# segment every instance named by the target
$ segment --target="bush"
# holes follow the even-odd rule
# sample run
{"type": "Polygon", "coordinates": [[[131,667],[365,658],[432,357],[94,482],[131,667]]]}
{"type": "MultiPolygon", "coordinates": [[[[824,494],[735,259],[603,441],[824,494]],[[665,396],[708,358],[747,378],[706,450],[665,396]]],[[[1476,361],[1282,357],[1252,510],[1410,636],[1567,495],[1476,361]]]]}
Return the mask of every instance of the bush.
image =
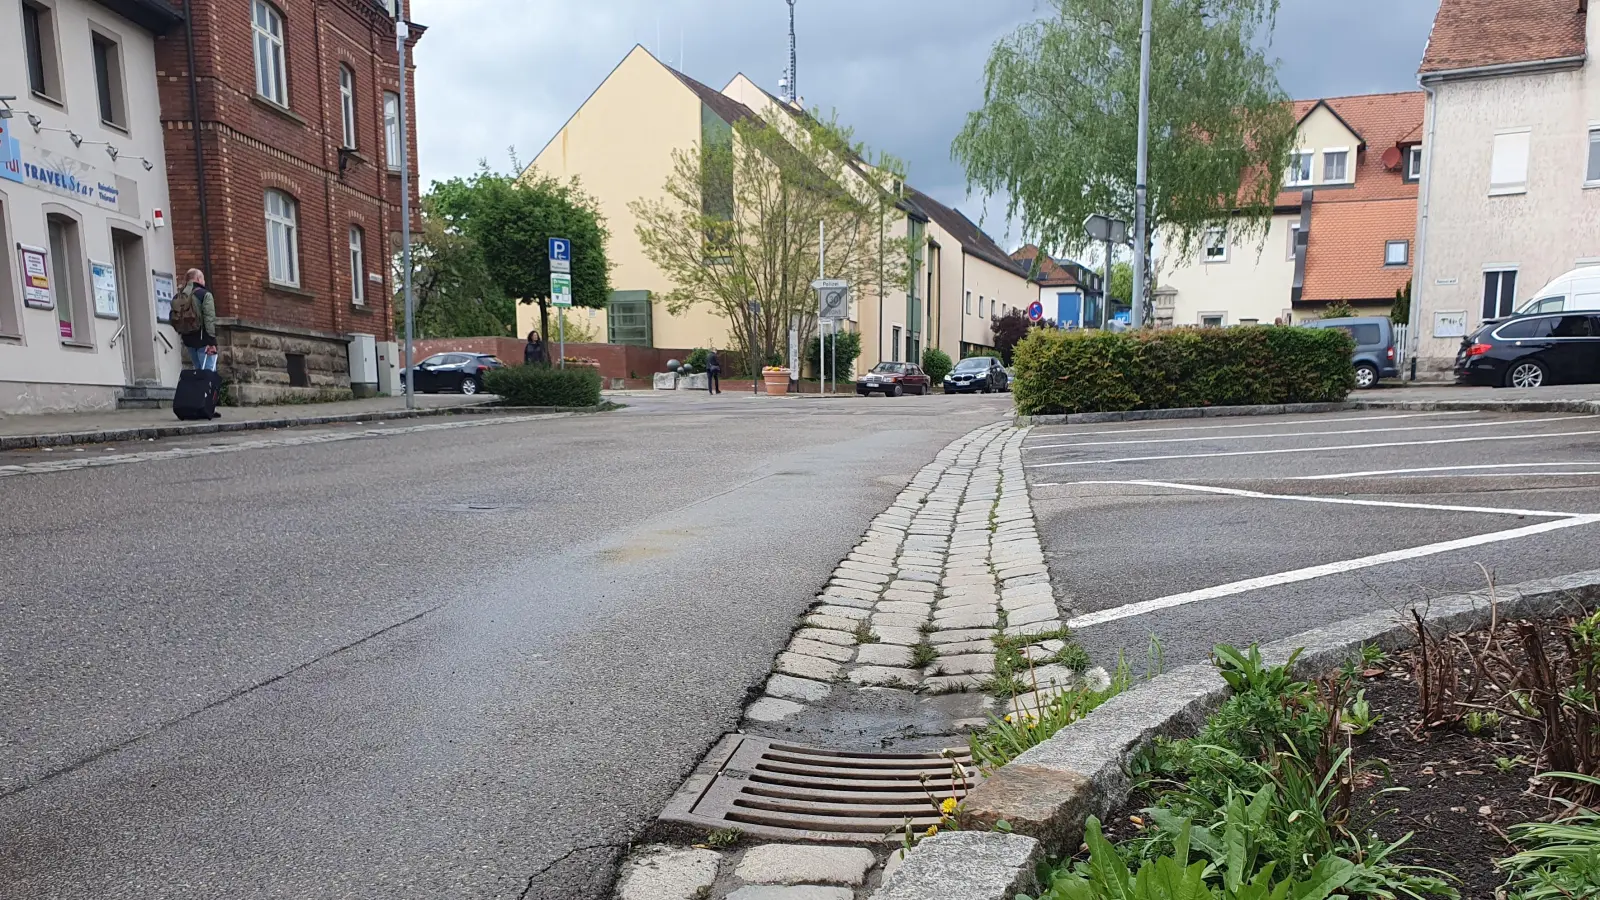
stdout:
{"type": "Polygon", "coordinates": [[[1187,329],[1125,333],[1036,329],[1017,346],[1013,388],[1018,413],[1024,415],[1341,401],[1354,389],[1353,341],[1343,330],[1259,326],[1222,329],[1187,329]]]}
{"type": "Polygon", "coordinates": [[[936,348],[929,348],[923,354],[921,366],[934,384],[940,383],[953,370],[953,363],[949,355],[936,348]]]}
{"type": "Polygon", "coordinates": [[[999,351],[991,349],[982,349],[980,350],[974,350],[964,355],[962,359],[973,358],[986,358],[999,359],[1003,361],[1003,356],[999,351]]]}
{"type": "MultiPolygon", "coordinates": [[[[709,350],[705,348],[696,348],[688,354],[687,359],[682,362],[687,368],[687,373],[702,372],[709,371],[709,350]]],[[[721,354],[719,354],[719,364],[721,360],[721,354]]]]}
{"type": "Polygon", "coordinates": [[[831,378],[836,364],[840,381],[852,377],[854,364],[861,354],[861,335],[857,333],[841,333],[836,336],[830,333],[825,340],[820,338],[812,341],[807,348],[806,362],[812,375],[820,375],[822,371],[819,354],[825,344],[828,355],[827,360],[828,370],[831,378]],[[835,346],[835,337],[837,337],[837,357],[834,356],[835,346]]]}
{"type": "Polygon", "coordinates": [[[597,369],[588,366],[563,368],[510,367],[489,371],[484,378],[484,387],[490,393],[500,396],[506,405],[536,407],[593,407],[601,402],[601,378],[597,369]]]}

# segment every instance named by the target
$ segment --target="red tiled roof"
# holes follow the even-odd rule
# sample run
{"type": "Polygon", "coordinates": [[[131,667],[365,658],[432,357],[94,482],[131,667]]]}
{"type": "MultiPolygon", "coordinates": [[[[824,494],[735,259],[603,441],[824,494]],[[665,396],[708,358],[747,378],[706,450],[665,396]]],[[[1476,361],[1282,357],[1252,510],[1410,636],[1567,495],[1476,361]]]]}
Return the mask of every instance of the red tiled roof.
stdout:
{"type": "Polygon", "coordinates": [[[1586,53],[1584,0],[1442,0],[1420,68],[1422,74],[1495,65],[1582,56],[1586,53]]]}
{"type": "MultiPolygon", "coordinates": [[[[1417,184],[1404,182],[1402,170],[1388,170],[1383,166],[1382,157],[1386,150],[1409,140],[1414,132],[1419,132],[1422,125],[1425,95],[1420,91],[1295,101],[1294,110],[1297,120],[1303,118],[1320,103],[1324,103],[1365,141],[1353,162],[1355,185],[1345,188],[1331,188],[1316,186],[1318,202],[1338,200],[1349,201],[1407,197],[1414,201],[1417,195],[1417,184]]],[[[1303,187],[1287,188],[1279,195],[1278,206],[1296,208],[1300,206],[1303,187]]]]}
{"type": "Polygon", "coordinates": [[[1412,266],[1390,267],[1384,264],[1387,241],[1403,239],[1414,242],[1408,253],[1408,262],[1413,252],[1417,214],[1416,197],[1356,202],[1329,202],[1318,196],[1313,203],[1302,302],[1343,300],[1390,300],[1412,277],[1412,266]]]}
{"type": "Polygon", "coordinates": [[[1061,266],[1052,256],[1043,253],[1037,246],[1030,244],[1024,246],[1011,255],[1027,271],[1034,274],[1035,282],[1043,286],[1054,287],[1081,286],[1073,272],[1061,266]],[[1034,273],[1034,262],[1038,259],[1038,270],[1034,273]]]}

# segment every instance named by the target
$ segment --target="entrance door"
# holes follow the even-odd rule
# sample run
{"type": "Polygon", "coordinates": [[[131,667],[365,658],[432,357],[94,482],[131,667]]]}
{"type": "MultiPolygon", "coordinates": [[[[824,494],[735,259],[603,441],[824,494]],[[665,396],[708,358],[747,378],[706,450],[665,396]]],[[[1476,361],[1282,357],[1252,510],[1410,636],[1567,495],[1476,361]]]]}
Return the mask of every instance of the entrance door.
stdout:
{"type": "Polygon", "coordinates": [[[156,385],[161,382],[157,357],[151,277],[142,236],[113,227],[112,232],[114,259],[126,349],[124,355],[127,383],[131,385],[156,385]]]}
{"type": "Polygon", "coordinates": [[[1082,318],[1081,295],[1074,293],[1062,292],[1057,294],[1058,306],[1059,325],[1065,328],[1073,329],[1088,325],[1082,318]]]}

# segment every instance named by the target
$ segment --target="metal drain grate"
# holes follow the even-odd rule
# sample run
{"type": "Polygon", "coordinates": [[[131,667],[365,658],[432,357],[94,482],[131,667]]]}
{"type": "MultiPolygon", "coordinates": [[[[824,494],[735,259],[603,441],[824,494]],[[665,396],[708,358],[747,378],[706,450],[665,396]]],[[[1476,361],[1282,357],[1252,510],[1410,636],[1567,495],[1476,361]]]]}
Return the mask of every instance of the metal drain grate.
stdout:
{"type": "Polygon", "coordinates": [[[940,820],[935,803],[952,796],[959,801],[979,780],[966,748],[946,752],[886,753],[851,753],[804,746],[749,735],[731,734],[724,737],[671,800],[659,819],[664,824],[710,830],[736,828],[752,836],[774,839],[861,843],[878,839],[898,840],[908,820],[918,831],[940,820]]]}

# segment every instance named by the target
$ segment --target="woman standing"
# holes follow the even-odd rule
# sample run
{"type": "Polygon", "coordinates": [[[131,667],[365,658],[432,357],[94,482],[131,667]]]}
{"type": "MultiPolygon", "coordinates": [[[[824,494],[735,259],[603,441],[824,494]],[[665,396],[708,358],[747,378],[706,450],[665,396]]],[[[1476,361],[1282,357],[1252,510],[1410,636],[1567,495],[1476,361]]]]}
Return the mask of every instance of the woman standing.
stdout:
{"type": "Polygon", "coordinates": [[[524,351],[524,365],[548,366],[544,343],[538,331],[534,330],[529,332],[524,351]]]}

